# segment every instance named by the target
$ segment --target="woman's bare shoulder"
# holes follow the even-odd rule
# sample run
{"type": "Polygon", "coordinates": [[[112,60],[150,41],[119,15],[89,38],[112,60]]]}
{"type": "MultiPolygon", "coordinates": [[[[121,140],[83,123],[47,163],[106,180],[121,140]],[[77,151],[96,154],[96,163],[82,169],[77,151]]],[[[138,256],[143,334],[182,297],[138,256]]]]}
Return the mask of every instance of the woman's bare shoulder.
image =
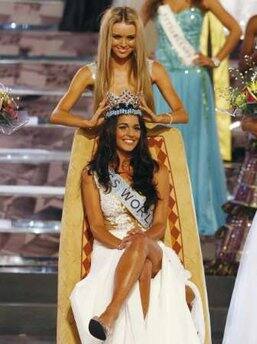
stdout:
{"type": "Polygon", "coordinates": [[[157,72],[163,70],[165,70],[165,67],[160,62],[156,60],[152,60],[152,66],[153,72],[157,72]]]}
{"type": "Polygon", "coordinates": [[[155,82],[159,79],[162,79],[164,75],[165,77],[167,74],[165,67],[159,62],[155,60],[153,60],[152,63],[152,74],[151,72],[152,81],[155,82]]]}
{"type": "Polygon", "coordinates": [[[250,18],[247,24],[247,30],[249,31],[253,31],[255,34],[257,30],[257,15],[254,15],[254,16],[250,18]]]}
{"type": "Polygon", "coordinates": [[[92,73],[92,68],[91,70],[90,65],[85,65],[78,69],[78,70],[75,75],[75,78],[81,81],[83,81],[88,84],[93,84],[94,82],[93,74],[92,73]]]}

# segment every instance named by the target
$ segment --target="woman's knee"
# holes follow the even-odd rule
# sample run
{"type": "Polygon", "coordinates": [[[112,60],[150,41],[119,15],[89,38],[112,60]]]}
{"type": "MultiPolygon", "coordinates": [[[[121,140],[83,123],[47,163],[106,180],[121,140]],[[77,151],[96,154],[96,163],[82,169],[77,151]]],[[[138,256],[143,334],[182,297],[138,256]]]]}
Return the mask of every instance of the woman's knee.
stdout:
{"type": "Polygon", "coordinates": [[[132,240],[130,247],[139,252],[140,253],[142,253],[146,251],[147,247],[147,238],[145,236],[141,235],[135,235],[135,236],[132,240]]]}

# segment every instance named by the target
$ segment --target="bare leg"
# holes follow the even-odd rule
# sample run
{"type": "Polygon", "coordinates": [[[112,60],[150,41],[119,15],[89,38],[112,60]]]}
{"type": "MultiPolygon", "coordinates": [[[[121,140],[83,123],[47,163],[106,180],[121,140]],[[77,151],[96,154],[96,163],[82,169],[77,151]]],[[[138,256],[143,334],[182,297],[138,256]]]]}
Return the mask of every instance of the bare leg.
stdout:
{"type": "Polygon", "coordinates": [[[192,309],[191,305],[193,300],[194,300],[195,296],[191,288],[187,287],[186,288],[186,298],[187,304],[191,312],[191,307],[192,309]]]}
{"type": "Polygon", "coordinates": [[[148,258],[145,262],[142,273],[141,274],[139,278],[139,286],[141,299],[142,311],[143,309],[144,318],[146,317],[148,310],[149,306],[150,292],[151,281],[152,275],[152,264],[150,260],[148,258]]]}
{"type": "Polygon", "coordinates": [[[111,302],[105,311],[100,317],[102,322],[109,327],[111,327],[118,316],[120,309],[122,305],[136,281],[137,281],[142,273],[146,260],[149,259],[152,264],[152,272],[154,273],[160,270],[162,258],[162,250],[156,242],[143,236],[141,236],[134,239],[129,247],[125,251],[120,260],[117,266],[115,276],[115,281],[113,297],[111,302]]]}

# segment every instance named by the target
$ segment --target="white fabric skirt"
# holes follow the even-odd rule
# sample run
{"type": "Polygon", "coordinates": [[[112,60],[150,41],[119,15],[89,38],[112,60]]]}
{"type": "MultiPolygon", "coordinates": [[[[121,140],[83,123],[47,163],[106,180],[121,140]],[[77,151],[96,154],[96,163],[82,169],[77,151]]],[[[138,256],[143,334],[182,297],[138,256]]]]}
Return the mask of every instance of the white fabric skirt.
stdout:
{"type": "Polygon", "coordinates": [[[223,340],[223,344],[257,344],[257,330],[256,326],[257,312],[257,213],[256,213],[250,230],[244,247],[236,280],[227,318],[226,326],[223,340]]]}
{"type": "MultiPolygon", "coordinates": [[[[203,314],[201,302],[197,288],[188,281],[190,276],[189,272],[184,269],[179,259],[173,250],[167,247],[162,242],[158,242],[163,251],[162,269],[151,281],[150,303],[148,313],[144,320],[142,309],[138,281],[134,286],[124,304],[116,321],[111,335],[105,342],[109,344],[154,344],[158,343],[167,344],[196,344],[203,343],[204,339],[204,331],[203,314]],[[189,282],[197,295],[194,310],[191,314],[186,302],[185,291],[185,286],[189,282]]],[[[91,318],[96,315],[100,315],[105,309],[111,300],[112,296],[115,271],[123,250],[111,249],[105,247],[97,241],[94,241],[90,271],[86,278],[77,283],[70,297],[72,308],[82,344],[98,344],[102,342],[89,335],[88,325],[91,318]]]]}

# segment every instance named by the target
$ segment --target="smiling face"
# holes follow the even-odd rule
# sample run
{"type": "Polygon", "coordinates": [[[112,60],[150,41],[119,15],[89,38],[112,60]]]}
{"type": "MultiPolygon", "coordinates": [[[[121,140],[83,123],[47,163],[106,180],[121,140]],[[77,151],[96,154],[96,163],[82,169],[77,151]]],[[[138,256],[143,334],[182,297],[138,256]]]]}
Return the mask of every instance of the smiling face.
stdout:
{"type": "Polygon", "coordinates": [[[116,132],[116,143],[117,151],[123,154],[125,153],[126,154],[130,153],[134,150],[138,143],[141,135],[141,130],[139,122],[138,117],[134,115],[122,115],[118,117],[116,132]]]}
{"type": "Polygon", "coordinates": [[[124,22],[120,22],[122,23],[116,23],[113,25],[112,34],[112,53],[116,56],[122,59],[126,58],[135,50],[136,44],[136,29],[135,25],[131,24],[127,24],[124,22]]]}

